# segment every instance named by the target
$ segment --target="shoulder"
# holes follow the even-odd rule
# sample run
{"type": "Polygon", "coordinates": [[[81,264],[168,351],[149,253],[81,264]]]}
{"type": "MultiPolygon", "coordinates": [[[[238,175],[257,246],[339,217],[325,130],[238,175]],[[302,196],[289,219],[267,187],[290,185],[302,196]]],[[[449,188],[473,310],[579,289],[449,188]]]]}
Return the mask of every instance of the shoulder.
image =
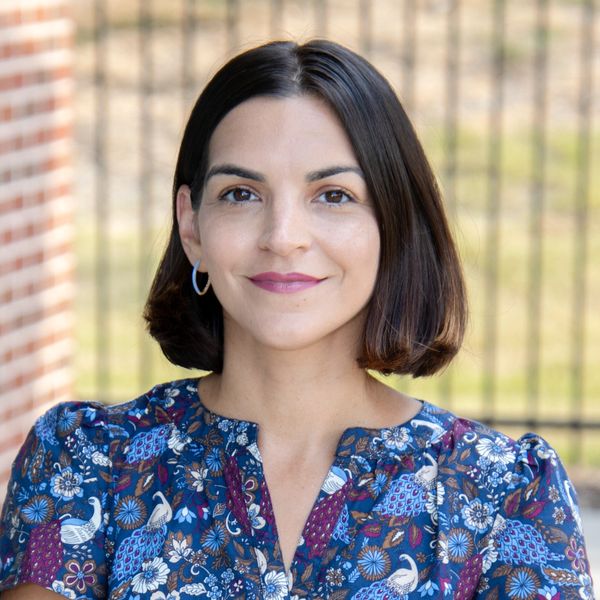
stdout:
{"type": "Polygon", "coordinates": [[[76,459],[84,464],[91,461],[98,465],[108,465],[108,455],[113,454],[128,440],[143,432],[157,432],[165,435],[173,430],[189,409],[195,388],[193,379],[186,379],[156,385],[151,390],[128,402],[115,405],[106,405],[91,401],[70,401],[53,406],[36,420],[15,461],[17,467],[21,467],[34,456],[44,455],[49,462],[52,456],[62,461],[76,459]]]}
{"type": "Polygon", "coordinates": [[[555,450],[545,439],[534,433],[527,433],[518,438],[514,438],[485,424],[475,420],[461,418],[446,410],[426,404],[423,412],[429,422],[437,423],[444,431],[432,441],[438,446],[440,473],[441,477],[454,477],[453,481],[466,479],[477,486],[480,490],[497,499],[499,495],[503,495],[520,486],[525,486],[543,475],[547,479],[565,479],[565,485],[570,485],[562,464],[555,450]]]}

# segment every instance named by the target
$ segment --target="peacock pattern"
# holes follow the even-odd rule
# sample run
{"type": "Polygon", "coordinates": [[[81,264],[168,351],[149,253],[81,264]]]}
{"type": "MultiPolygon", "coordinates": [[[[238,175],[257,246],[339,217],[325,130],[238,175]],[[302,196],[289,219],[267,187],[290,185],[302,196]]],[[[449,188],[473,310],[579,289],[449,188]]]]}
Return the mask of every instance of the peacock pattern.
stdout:
{"type": "Polygon", "coordinates": [[[437,464],[429,454],[423,453],[424,458],[430,463],[419,469],[416,473],[402,474],[391,483],[387,492],[379,503],[372,510],[381,514],[386,517],[415,517],[427,510],[429,496],[435,486],[437,475],[437,464]]]}
{"type": "Polygon", "coordinates": [[[338,598],[346,600],[481,599],[490,597],[526,600],[545,598],[594,598],[575,491],[552,447],[532,433],[517,440],[424,402],[418,415],[407,422],[381,429],[353,427],[342,432],[332,463],[307,518],[289,569],[286,573],[275,518],[258,443],[258,424],[220,416],[205,407],[197,392],[198,379],[186,379],[159,385],[126,405],[107,407],[93,403],[64,403],[50,410],[37,421],[14,463],[0,524],[0,591],[25,582],[34,583],[69,598],[88,599],[190,600],[194,598],[293,600],[338,598]]]}

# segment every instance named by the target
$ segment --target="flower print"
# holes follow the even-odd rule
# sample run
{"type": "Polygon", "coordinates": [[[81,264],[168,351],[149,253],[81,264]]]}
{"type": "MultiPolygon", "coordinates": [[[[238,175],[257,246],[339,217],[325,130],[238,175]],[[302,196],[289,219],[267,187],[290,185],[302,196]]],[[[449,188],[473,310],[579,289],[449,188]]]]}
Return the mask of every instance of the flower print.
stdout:
{"type": "Polygon", "coordinates": [[[266,524],[266,522],[264,518],[260,516],[259,511],[260,513],[260,507],[257,503],[252,503],[248,510],[248,515],[253,529],[259,529],[263,528],[266,524]]]}
{"type": "Polygon", "coordinates": [[[208,529],[203,535],[201,539],[202,547],[211,555],[215,556],[219,554],[228,542],[229,538],[225,526],[221,523],[217,522],[208,529]]]}
{"type": "Polygon", "coordinates": [[[477,452],[491,463],[498,463],[502,465],[507,465],[511,463],[515,460],[515,453],[504,439],[499,436],[497,436],[494,440],[487,438],[482,439],[476,446],[477,452]]]}
{"type": "Polygon", "coordinates": [[[388,554],[385,550],[375,546],[365,546],[360,552],[358,556],[357,564],[360,574],[366,579],[370,581],[381,579],[388,574],[390,567],[390,560],[388,554]]]}
{"type": "Polygon", "coordinates": [[[263,596],[264,600],[283,600],[288,594],[288,589],[287,578],[283,572],[270,571],[264,576],[263,591],[263,596]]]}
{"type": "Polygon", "coordinates": [[[188,467],[186,467],[185,474],[185,479],[187,484],[189,488],[197,492],[203,491],[204,487],[204,482],[206,478],[208,473],[208,469],[201,469],[198,463],[193,463],[188,467]]]}
{"type": "Polygon", "coordinates": [[[327,583],[331,586],[341,586],[344,581],[344,576],[340,568],[335,568],[331,567],[327,570],[326,577],[327,583]]]}
{"type": "Polygon", "coordinates": [[[449,560],[448,547],[448,542],[444,535],[442,534],[438,543],[437,548],[437,560],[443,564],[448,564],[449,560]]]}
{"type": "Polygon", "coordinates": [[[436,483],[436,502],[438,507],[442,505],[444,503],[445,493],[445,488],[442,482],[438,480],[436,483]]]}
{"type": "Polygon", "coordinates": [[[439,591],[439,587],[433,582],[430,580],[425,583],[419,588],[418,588],[417,592],[419,592],[421,597],[434,596],[435,592],[439,591]]]}
{"type": "Polygon", "coordinates": [[[482,503],[480,499],[476,499],[463,507],[461,513],[464,520],[465,524],[470,530],[478,532],[483,532],[492,525],[493,521],[492,514],[494,513],[492,504],[488,503],[482,503]]]}
{"type": "Polygon", "coordinates": [[[56,580],[52,584],[51,589],[56,593],[71,600],[76,600],[76,595],[74,591],[70,589],[66,588],[64,582],[56,580]]]}
{"type": "Polygon", "coordinates": [[[85,592],[87,588],[95,585],[97,581],[97,577],[95,573],[96,569],[96,563],[92,560],[86,560],[82,565],[77,561],[72,559],[67,562],[65,566],[67,573],[63,578],[64,585],[70,588],[75,588],[81,595],[85,592]]]}
{"type": "Polygon", "coordinates": [[[192,552],[192,548],[188,545],[191,541],[190,535],[185,537],[179,531],[176,536],[172,532],[170,535],[165,545],[165,549],[168,554],[170,564],[171,563],[176,563],[187,558],[192,552]]]}
{"type": "Polygon", "coordinates": [[[150,600],[180,600],[180,592],[176,590],[171,591],[165,596],[164,592],[160,591],[156,591],[151,595],[150,600]]]}
{"type": "Polygon", "coordinates": [[[236,557],[234,564],[234,568],[238,573],[245,574],[250,572],[250,567],[247,561],[243,561],[236,557]]]}
{"type": "Polygon", "coordinates": [[[203,567],[206,565],[208,558],[207,554],[201,549],[191,553],[186,559],[190,564],[196,567],[203,567]]]}
{"type": "Polygon", "coordinates": [[[395,427],[393,428],[383,430],[382,437],[385,447],[391,449],[400,451],[405,450],[408,445],[412,440],[412,437],[409,433],[408,429],[404,427],[395,427]]]}
{"type": "Polygon", "coordinates": [[[566,549],[565,554],[575,570],[585,573],[587,570],[587,559],[585,549],[583,546],[578,544],[574,536],[569,539],[569,544],[566,549]]]}
{"type": "Polygon", "coordinates": [[[174,426],[168,441],[168,446],[175,454],[179,455],[184,449],[187,444],[191,441],[191,437],[181,431],[176,427],[174,426]]]}
{"type": "Polygon", "coordinates": [[[506,592],[509,598],[515,598],[519,600],[532,600],[536,597],[538,588],[540,584],[538,577],[532,569],[527,567],[516,569],[510,573],[506,580],[505,587],[506,592]]]}
{"type": "Polygon", "coordinates": [[[66,436],[73,432],[80,424],[82,419],[82,415],[80,411],[75,411],[65,408],[59,415],[57,421],[57,430],[60,436],[66,436]]]}
{"type": "Polygon", "coordinates": [[[489,585],[489,578],[487,577],[482,577],[479,582],[479,583],[477,587],[477,593],[482,594],[488,590],[490,586],[489,585]]]}
{"type": "Polygon", "coordinates": [[[543,461],[549,461],[552,466],[556,467],[558,463],[557,455],[554,449],[539,441],[535,447],[536,453],[539,459],[543,461]]]}
{"type": "Polygon", "coordinates": [[[443,595],[446,596],[451,596],[453,592],[453,590],[452,583],[448,580],[442,580],[442,587],[443,595]]]}
{"type": "Polygon", "coordinates": [[[206,463],[208,468],[211,472],[216,474],[220,472],[223,466],[220,449],[214,447],[207,455],[206,459],[206,463]]]}
{"type": "Polygon", "coordinates": [[[232,424],[231,420],[225,419],[221,419],[218,424],[218,428],[222,431],[226,432],[231,428],[232,424]]]}
{"type": "Polygon", "coordinates": [[[459,529],[455,528],[450,530],[447,539],[448,553],[448,557],[450,561],[461,563],[466,561],[469,557],[473,549],[473,541],[470,532],[464,529],[459,529]]]}
{"type": "Polygon", "coordinates": [[[162,559],[157,557],[152,560],[145,561],[142,565],[142,571],[134,576],[131,582],[132,588],[135,593],[145,594],[149,591],[157,590],[158,587],[166,583],[169,573],[169,569],[162,559]]]}
{"type": "Polygon", "coordinates": [[[594,593],[592,585],[592,579],[588,573],[580,573],[579,576],[579,582],[582,586],[578,588],[579,597],[583,600],[594,600],[594,593]]]}
{"type": "Polygon", "coordinates": [[[233,591],[237,594],[238,594],[244,590],[244,584],[242,579],[238,578],[239,579],[235,579],[231,584],[231,587],[233,591]]]}
{"type": "Polygon", "coordinates": [[[557,525],[562,525],[566,519],[566,515],[563,507],[559,506],[554,508],[552,515],[554,520],[557,525]]]}
{"type": "Polygon", "coordinates": [[[488,473],[487,486],[493,489],[497,487],[503,482],[502,474],[495,470],[493,470],[488,473]]]}
{"type": "Polygon", "coordinates": [[[370,490],[372,492],[373,496],[377,497],[383,490],[388,480],[388,474],[380,472],[375,475],[375,478],[371,480],[369,484],[370,490]]]}
{"type": "Polygon", "coordinates": [[[130,530],[139,528],[144,524],[147,513],[145,505],[139,498],[132,496],[124,496],[117,504],[114,514],[114,518],[118,525],[124,529],[130,530]]]}
{"type": "Polygon", "coordinates": [[[197,518],[196,514],[190,510],[187,506],[183,506],[176,512],[174,518],[180,523],[186,522],[191,524],[193,520],[197,518]]]}
{"type": "Polygon", "coordinates": [[[237,444],[245,446],[246,444],[247,446],[249,441],[247,433],[244,432],[239,434],[235,437],[237,444]]]}
{"type": "Polygon", "coordinates": [[[81,484],[84,478],[78,473],[74,473],[70,467],[66,467],[57,474],[52,477],[50,482],[52,495],[67,502],[75,497],[83,497],[83,490],[81,484]]]}
{"type": "Polygon", "coordinates": [[[548,490],[548,498],[554,503],[558,502],[560,499],[560,494],[556,486],[552,485],[551,485],[548,490]]]}
{"type": "Polygon", "coordinates": [[[165,391],[164,397],[162,401],[163,406],[167,408],[174,404],[174,399],[180,395],[181,390],[177,387],[173,387],[171,388],[167,388],[165,391]]]}
{"type": "Polygon", "coordinates": [[[231,582],[235,577],[235,576],[233,572],[230,568],[228,569],[227,569],[221,573],[221,579],[227,584],[231,582]]]}
{"type": "Polygon", "coordinates": [[[50,519],[54,512],[54,504],[51,498],[45,495],[36,495],[27,502],[21,510],[21,514],[24,521],[29,524],[37,525],[49,522],[50,519]]]}
{"type": "Polygon", "coordinates": [[[555,586],[545,586],[537,590],[538,600],[560,600],[560,594],[555,586]]]}
{"type": "Polygon", "coordinates": [[[208,590],[205,591],[209,600],[219,600],[224,597],[223,596],[223,592],[216,585],[208,590]]]}

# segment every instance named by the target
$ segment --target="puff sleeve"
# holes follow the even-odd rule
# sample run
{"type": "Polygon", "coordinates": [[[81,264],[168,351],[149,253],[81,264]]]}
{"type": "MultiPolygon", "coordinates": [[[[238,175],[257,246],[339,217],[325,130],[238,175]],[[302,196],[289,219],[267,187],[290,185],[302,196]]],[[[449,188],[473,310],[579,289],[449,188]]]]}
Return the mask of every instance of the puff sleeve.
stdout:
{"type": "Polygon", "coordinates": [[[528,433],[516,443],[514,470],[506,479],[507,484],[500,499],[499,511],[493,525],[487,550],[489,566],[480,582],[479,591],[481,598],[499,598],[563,600],[567,598],[594,599],[592,584],[575,491],[555,451],[543,439],[528,433]]]}
{"type": "Polygon", "coordinates": [[[104,518],[110,498],[111,464],[102,406],[89,403],[66,403],[54,407],[38,419],[20,450],[14,463],[0,522],[0,592],[23,583],[33,583],[73,599],[102,598],[106,596],[106,554],[104,530],[104,518]]]}

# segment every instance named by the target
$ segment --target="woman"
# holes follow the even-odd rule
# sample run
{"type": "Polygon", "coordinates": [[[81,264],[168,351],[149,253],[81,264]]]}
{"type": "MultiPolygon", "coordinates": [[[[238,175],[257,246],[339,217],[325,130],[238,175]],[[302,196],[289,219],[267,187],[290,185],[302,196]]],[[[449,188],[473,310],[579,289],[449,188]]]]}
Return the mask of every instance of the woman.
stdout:
{"type": "Polygon", "coordinates": [[[409,121],[388,83],[363,59],[333,42],[313,41],[303,45],[279,41],[246,52],[226,64],[205,88],[192,112],[183,137],[174,180],[173,229],[144,313],[151,333],[172,363],[213,372],[206,377],[162,384],[128,404],[111,408],[89,403],[62,404],[37,422],[16,461],[1,524],[2,588],[9,599],[34,597],[187,599],[198,597],[219,598],[544,598],[593,597],[574,492],[554,451],[533,433],[516,440],[395,391],[371,377],[368,370],[424,376],[440,371],[458,351],[465,327],[466,305],[461,271],[433,175],[409,121]]]}

